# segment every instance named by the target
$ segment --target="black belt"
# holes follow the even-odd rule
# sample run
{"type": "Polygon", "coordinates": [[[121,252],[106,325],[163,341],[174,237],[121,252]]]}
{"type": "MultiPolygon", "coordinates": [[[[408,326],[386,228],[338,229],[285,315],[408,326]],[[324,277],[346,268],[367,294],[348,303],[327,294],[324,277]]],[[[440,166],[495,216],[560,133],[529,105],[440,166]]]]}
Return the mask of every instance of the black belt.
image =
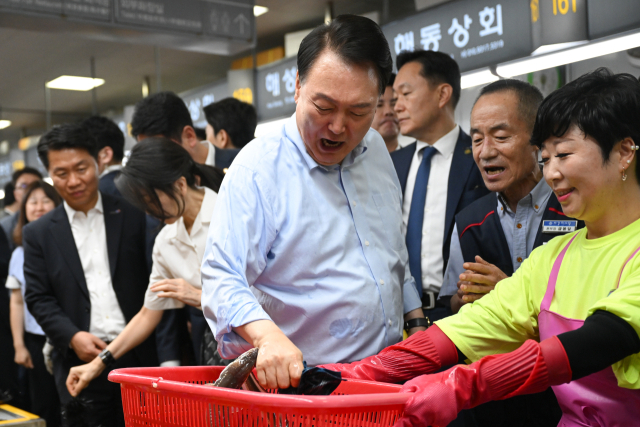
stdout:
{"type": "Polygon", "coordinates": [[[447,306],[438,301],[439,292],[427,291],[423,291],[422,300],[422,306],[423,310],[429,310],[438,307],[445,307],[447,306]]]}

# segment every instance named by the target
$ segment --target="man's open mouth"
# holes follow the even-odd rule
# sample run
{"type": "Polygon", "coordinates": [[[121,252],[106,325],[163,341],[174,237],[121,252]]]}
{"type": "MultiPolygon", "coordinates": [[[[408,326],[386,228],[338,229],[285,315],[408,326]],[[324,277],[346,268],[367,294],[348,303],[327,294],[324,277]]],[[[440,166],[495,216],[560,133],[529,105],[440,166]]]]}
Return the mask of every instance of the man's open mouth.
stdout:
{"type": "Polygon", "coordinates": [[[505,169],[506,168],[500,167],[484,167],[486,174],[490,176],[495,175],[502,173],[505,169]]]}
{"type": "Polygon", "coordinates": [[[330,148],[336,148],[340,146],[340,145],[344,143],[344,141],[334,141],[323,138],[324,139],[321,139],[323,145],[330,148]]]}

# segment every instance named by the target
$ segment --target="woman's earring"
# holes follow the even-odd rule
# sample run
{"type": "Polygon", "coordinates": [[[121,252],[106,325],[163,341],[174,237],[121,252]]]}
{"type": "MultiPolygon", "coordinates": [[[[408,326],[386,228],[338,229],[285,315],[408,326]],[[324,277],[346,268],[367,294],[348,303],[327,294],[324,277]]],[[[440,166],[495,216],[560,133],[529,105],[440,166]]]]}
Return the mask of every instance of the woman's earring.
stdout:
{"type": "Polygon", "coordinates": [[[626,181],[627,177],[625,168],[624,170],[623,168],[622,175],[622,181],[626,181]]]}

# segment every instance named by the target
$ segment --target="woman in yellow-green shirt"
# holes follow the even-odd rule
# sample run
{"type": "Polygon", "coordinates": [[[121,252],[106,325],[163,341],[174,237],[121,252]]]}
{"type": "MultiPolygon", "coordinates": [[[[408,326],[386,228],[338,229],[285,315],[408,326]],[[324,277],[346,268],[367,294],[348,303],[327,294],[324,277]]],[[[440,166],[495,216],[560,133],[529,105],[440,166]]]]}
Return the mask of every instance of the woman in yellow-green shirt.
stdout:
{"type": "Polygon", "coordinates": [[[477,302],[464,306],[458,315],[443,319],[427,330],[360,362],[325,367],[341,371],[345,377],[391,382],[409,381],[402,390],[414,393],[397,425],[447,425],[462,410],[488,401],[542,391],[552,385],[563,412],[560,426],[631,426],[640,422],[640,274],[640,165],[637,157],[640,141],[640,82],[629,74],[612,75],[607,69],[598,69],[555,91],[540,106],[531,142],[541,147],[544,177],[558,198],[566,215],[585,221],[586,228],[555,239],[534,251],[513,276],[500,282],[492,292],[477,302]],[[473,361],[470,365],[458,365],[437,374],[426,375],[466,359],[473,361]]]}

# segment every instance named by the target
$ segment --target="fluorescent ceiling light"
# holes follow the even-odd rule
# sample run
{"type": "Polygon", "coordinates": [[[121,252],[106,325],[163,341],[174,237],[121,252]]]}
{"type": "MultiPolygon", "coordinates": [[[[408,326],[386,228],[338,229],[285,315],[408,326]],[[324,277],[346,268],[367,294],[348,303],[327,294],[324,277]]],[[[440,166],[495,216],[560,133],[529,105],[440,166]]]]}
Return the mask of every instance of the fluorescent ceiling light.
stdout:
{"type": "Polygon", "coordinates": [[[461,75],[461,88],[464,89],[493,82],[499,79],[499,77],[495,75],[487,68],[476,71],[465,73],[461,75]]]}
{"type": "Polygon", "coordinates": [[[46,87],[53,89],[73,90],[80,91],[87,91],[104,84],[105,80],[97,78],[93,78],[64,75],[46,83],[46,87]]]}
{"type": "Polygon", "coordinates": [[[550,53],[556,51],[571,48],[580,45],[588,43],[588,40],[582,40],[580,41],[568,42],[564,43],[560,43],[545,45],[541,46],[534,51],[531,55],[534,56],[550,53]]]}
{"type": "Polygon", "coordinates": [[[255,5],[253,9],[254,15],[256,17],[258,17],[268,12],[269,11],[268,7],[261,6],[255,5]]]}
{"type": "Polygon", "coordinates": [[[0,120],[0,129],[4,129],[10,126],[12,122],[9,120],[0,120]]]}
{"type": "Polygon", "coordinates": [[[640,46],[640,33],[634,33],[604,40],[597,41],[571,48],[543,55],[535,56],[498,65],[497,68],[497,74],[503,77],[511,77],[581,61],[629,49],[640,46]]]}

